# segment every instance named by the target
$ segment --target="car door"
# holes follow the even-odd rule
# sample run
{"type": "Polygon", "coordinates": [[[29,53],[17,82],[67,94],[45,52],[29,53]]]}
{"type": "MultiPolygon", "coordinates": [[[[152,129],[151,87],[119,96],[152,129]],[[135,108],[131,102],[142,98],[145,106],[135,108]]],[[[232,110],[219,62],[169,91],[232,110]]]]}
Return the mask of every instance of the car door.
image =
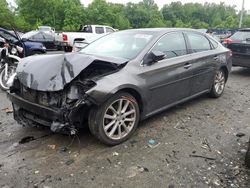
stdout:
{"type": "Polygon", "coordinates": [[[186,43],[182,32],[173,32],[165,35],[155,44],[151,51],[160,51],[166,53],[166,58],[162,60],[151,65],[145,66],[143,72],[143,76],[145,80],[147,86],[151,95],[151,100],[147,101],[149,105],[149,111],[153,113],[159,111],[167,106],[172,105],[186,98],[190,95],[190,80],[192,76],[192,72],[191,67],[189,63],[191,61],[192,57],[189,55],[187,53],[186,43]]]}
{"type": "Polygon", "coordinates": [[[213,46],[209,40],[205,35],[199,33],[193,32],[186,32],[185,34],[187,38],[188,44],[188,49],[191,53],[193,57],[192,63],[191,61],[190,63],[192,64],[193,76],[191,82],[191,95],[194,95],[210,90],[216,67],[216,65],[217,55],[213,49],[213,46]]]}

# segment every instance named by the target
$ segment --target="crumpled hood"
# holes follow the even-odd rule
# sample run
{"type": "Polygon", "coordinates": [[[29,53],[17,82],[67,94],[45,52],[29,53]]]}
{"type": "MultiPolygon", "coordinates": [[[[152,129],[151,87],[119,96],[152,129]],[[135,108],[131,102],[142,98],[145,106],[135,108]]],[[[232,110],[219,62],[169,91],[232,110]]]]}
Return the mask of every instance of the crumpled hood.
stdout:
{"type": "Polygon", "coordinates": [[[42,91],[57,91],[62,90],[67,83],[69,83],[76,77],[88,66],[95,61],[104,61],[104,63],[108,62],[118,64],[122,64],[128,61],[125,59],[88,55],[79,53],[67,53],[65,54],[44,55],[36,56],[32,56],[22,59],[19,63],[17,69],[17,76],[21,83],[25,86],[32,89],[42,91]]]}

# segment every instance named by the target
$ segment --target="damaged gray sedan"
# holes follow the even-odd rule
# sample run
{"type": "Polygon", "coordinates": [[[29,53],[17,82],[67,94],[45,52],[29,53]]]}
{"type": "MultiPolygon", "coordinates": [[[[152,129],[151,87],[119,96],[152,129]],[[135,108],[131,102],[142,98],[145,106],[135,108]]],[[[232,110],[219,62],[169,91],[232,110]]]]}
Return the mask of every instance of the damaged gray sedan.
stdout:
{"type": "Polygon", "coordinates": [[[85,47],[80,53],[74,53],[38,56],[25,58],[18,64],[16,76],[9,91],[8,96],[13,103],[14,117],[18,122],[26,126],[42,125],[47,126],[53,131],[74,134],[83,126],[88,125],[92,134],[102,142],[109,145],[114,145],[124,142],[134,133],[139,121],[151,116],[177,104],[206,93],[213,97],[221,97],[232,65],[230,51],[213,39],[205,34],[189,29],[160,28],[158,29],[146,29],[128,30],[114,33],[101,38],[85,47]]]}

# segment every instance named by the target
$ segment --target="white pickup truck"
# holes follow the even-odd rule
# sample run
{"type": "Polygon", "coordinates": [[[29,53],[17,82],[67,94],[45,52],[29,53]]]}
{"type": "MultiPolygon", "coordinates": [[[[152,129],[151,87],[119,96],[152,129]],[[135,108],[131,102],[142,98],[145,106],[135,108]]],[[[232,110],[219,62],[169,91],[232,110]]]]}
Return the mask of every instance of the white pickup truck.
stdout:
{"type": "Polygon", "coordinates": [[[81,24],[80,30],[76,32],[68,32],[56,33],[55,36],[56,45],[64,49],[64,51],[71,51],[75,41],[84,40],[91,40],[91,38],[95,38],[96,39],[102,36],[112,32],[116,31],[116,30],[109,26],[99,25],[86,25],[82,26],[81,24]]]}

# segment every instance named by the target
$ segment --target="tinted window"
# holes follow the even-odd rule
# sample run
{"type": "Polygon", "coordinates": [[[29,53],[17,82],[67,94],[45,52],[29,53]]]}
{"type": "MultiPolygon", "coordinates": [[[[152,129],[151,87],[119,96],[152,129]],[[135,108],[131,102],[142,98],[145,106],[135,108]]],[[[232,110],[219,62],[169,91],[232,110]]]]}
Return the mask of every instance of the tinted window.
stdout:
{"type": "Polygon", "coordinates": [[[230,37],[231,39],[236,40],[243,40],[250,39],[250,31],[239,31],[237,32],[230,37]]]}
{"type": "Polygon", "coordinates": [[[84,26],[82,30],[84,32],[88,33],[92,33],[92,27],[89,25],[85,26],[84,26]]]}
{"type": "Polygon", "coordinates": [[[209,40],[204,36],[199,34],[193,33],[187,33],[187,37],[188,37],[191,49],[194,52],[199,52],[209,50],[211,49],[211,46],[209,40]]]}
{"type": "Polygon", "coordinates": [[[182,33],[172,33],[166,35],[159,40],[153,48],[152,50],[155,51],[160,51],[166,54],[167,57],[165,58],[170,58],[179,56],[187,54],[186,46],[184,38],[182,33]]]}
{"type": "Polygon", "coordinates": [[[114,30],[112,28],[106,27],[106,32],[109,33],[114,32],[114,30]]]}
{"type": "Polygon", "coordinates": [[[104,28],[102,27],[96,27],[95,30],[97,34],[101,34],[104,33],[104,28]]]}
{"type": "Polygon", "coordinates": [[[51,35],[44,33],[43,35],[46,41],[54,41],[54,37],[51,35]]]}
{"type": "Polygon", "coordinates": [[[12,43],[14,43],[18,42],[17,38],[16,38],[10,34],[4,31],[1,31],[0,29],[0,36],[8,41],[12,43]]]}
{"type": "Polygon", "coordinates": [[[31,37],[31,40],[44,41],[44,37],[43,34],[39,33],[34,35],[31,37]]]}

